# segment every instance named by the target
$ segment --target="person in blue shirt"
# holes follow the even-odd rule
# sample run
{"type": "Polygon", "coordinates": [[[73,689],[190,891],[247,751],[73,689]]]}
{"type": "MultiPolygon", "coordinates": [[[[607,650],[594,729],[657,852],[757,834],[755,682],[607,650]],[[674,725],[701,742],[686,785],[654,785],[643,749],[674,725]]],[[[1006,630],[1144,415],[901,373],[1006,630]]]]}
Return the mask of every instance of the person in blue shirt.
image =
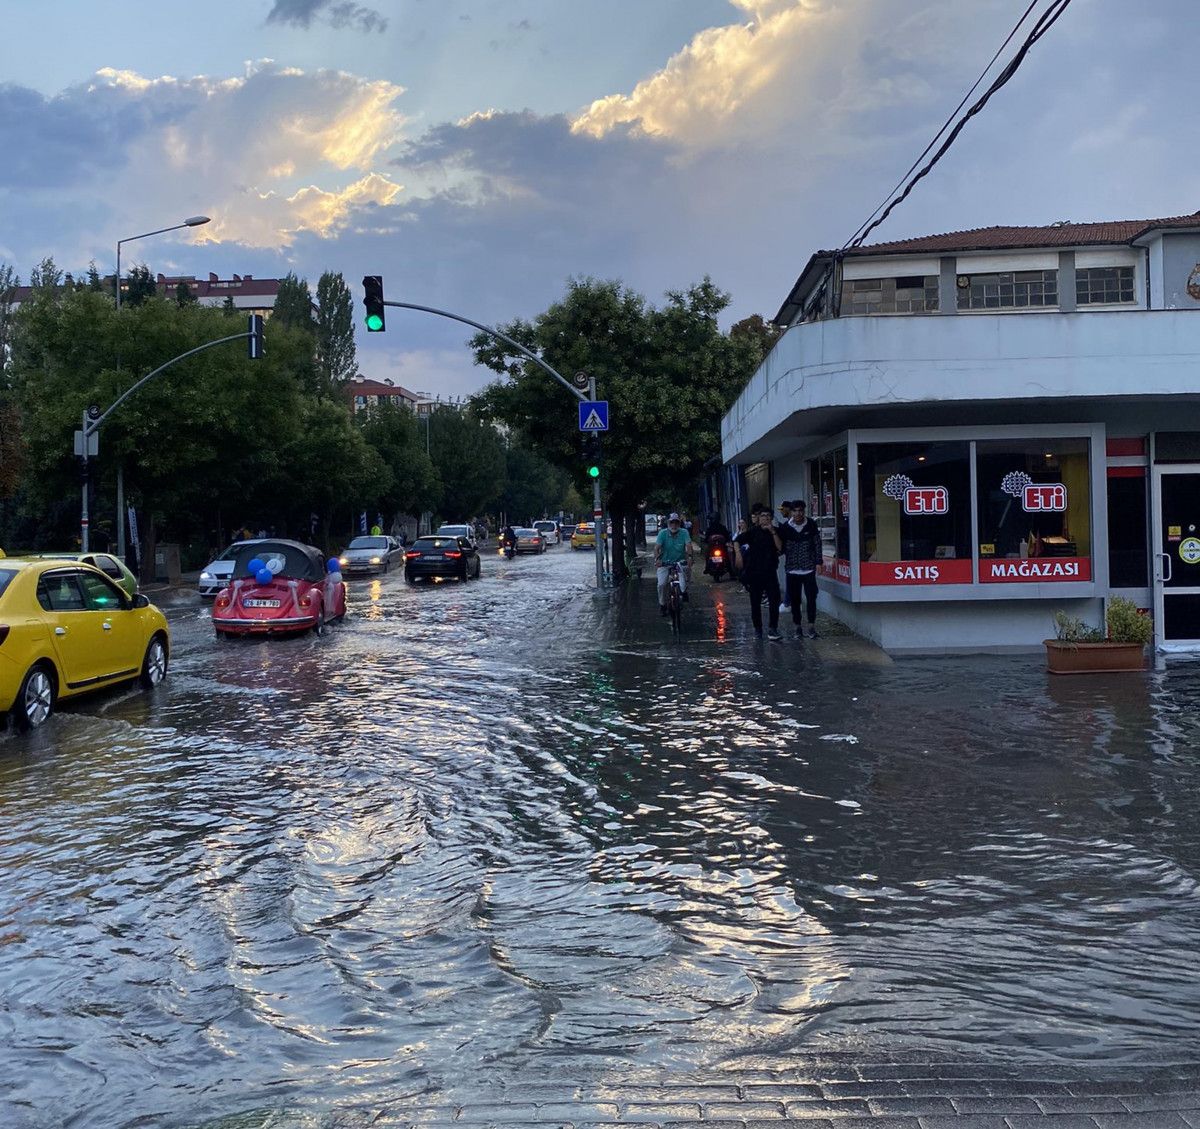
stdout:
{"type": "Polygon", "coordinates": [[[680,515],[672,512],[668,518],[667,528],[659,531],[655,544],[655,560],[658,598],[661,616],[667,615],[666,596],[670,565],[679,565],[680,586],[686,601],[687,597],[687,580],[693,549],[690,537],[682,527],[680,515]]]}

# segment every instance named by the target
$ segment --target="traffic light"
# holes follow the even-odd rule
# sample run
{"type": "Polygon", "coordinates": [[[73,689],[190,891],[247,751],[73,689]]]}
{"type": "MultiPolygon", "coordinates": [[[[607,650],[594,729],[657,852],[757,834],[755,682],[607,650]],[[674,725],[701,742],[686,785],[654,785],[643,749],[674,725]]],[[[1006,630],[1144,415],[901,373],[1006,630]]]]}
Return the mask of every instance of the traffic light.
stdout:
{"type": "Polygon", "coordinates": [[[594,479],[599,478],[601,471],[601,442],[599,436],[589,435],[585,441],[585,455],[587,462],[586,470],[589,478],[594,479]]]}
{"type": "Polygon", "coordinates": [[[248,316],[248,357],[252,360],[261,360],[265,353],[264,334],[264,319],[262,315],[254,314],[248,316]]]}
{"type": "Polygon", "coordinates": [[[366,310],[366,316],[365,321],[368,332],[382,332],[385,328],[385,312],[382,276],[365,276],[362,281],[364,289],[364,303],[366,310]]]}

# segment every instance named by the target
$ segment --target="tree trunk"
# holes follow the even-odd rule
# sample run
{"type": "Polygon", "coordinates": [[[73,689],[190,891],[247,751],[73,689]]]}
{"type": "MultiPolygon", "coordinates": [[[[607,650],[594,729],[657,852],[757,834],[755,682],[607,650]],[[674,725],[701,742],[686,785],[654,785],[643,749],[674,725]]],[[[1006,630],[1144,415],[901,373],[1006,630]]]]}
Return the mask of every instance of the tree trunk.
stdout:
{"type": "Polygon", "coordinates": [[[624,516],[625,512],[623,506],[610,502],[610,513],[613,529],[612,538],[611,563],[613,582],[614,586],[624,582],[628,574],[625,561],[625,543],[624,516]]]}

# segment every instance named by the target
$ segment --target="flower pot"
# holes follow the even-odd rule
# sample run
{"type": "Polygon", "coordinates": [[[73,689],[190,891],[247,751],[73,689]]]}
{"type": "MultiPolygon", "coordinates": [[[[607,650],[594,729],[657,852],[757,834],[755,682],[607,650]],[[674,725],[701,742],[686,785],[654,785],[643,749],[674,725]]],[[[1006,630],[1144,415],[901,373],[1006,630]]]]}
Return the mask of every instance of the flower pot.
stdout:
{"type": "Polygon", "coordinates": [[[1097,642],[1089,643],[1068,643],[1057,640],[1045,640],[1048,672],[1058,674],[1109,673],[1145,670],[1144,646],[1134,643],[1097,642]]]}

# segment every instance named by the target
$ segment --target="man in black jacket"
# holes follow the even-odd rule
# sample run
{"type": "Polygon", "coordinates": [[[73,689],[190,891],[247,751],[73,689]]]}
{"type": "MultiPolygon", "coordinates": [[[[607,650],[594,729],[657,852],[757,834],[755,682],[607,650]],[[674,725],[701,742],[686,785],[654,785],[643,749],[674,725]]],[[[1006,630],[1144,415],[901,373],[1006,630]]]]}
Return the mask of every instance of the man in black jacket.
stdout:
{"type": "Polygon", "coordinates": [[[734,543],[736,564],[750,595],[752,621],[757,635],[761,639],[763,630],[761,605],[764,593],[767,599],[769,612],[768,639],[778,641],[782,638],[778,629],[779,609],[781,596],[777,576],[777,564],[782,546],[780,539],[772,524],[771,510],[757,503],[752,511],[750,528],[737,536],[734,543]]]}
{"type": "Polygon", "coordinates": [[[817,523],[806,515],[806,504],[802,501],[791,502],[792,514],[790,520],[777,526],[777,532],[784,546],[788,602],[791,606],[797,639],[803,638],[801,595],[805,601],[810,639],[819,637],[815,627],[818,589],[816,579],[816,570],[822,556],[821,534],[817,523]]]}

